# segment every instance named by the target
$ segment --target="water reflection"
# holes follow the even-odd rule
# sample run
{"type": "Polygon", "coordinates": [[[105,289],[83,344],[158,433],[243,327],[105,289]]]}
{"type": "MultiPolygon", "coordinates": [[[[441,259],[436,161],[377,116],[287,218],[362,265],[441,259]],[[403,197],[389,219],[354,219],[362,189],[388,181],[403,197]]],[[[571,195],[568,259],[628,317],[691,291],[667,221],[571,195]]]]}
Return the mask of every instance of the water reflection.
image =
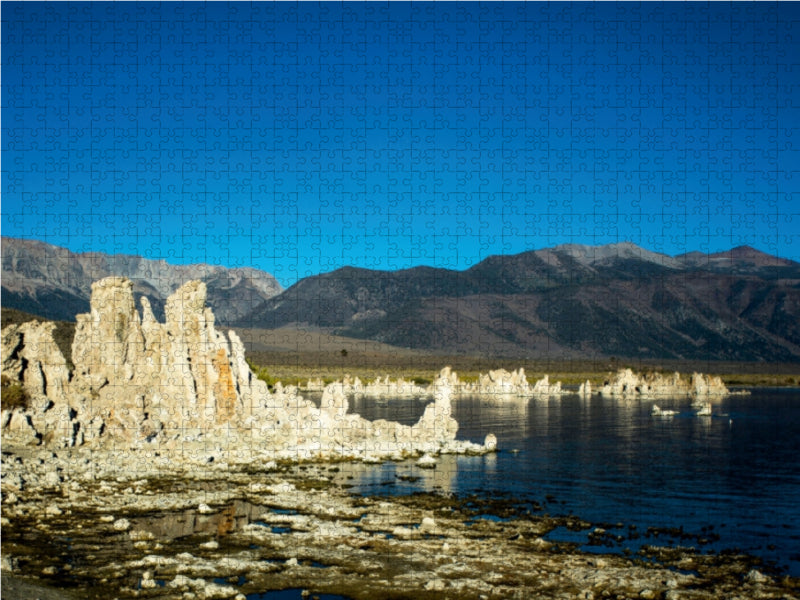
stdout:
{"type": "MultiPolygon", "coordinates": [[[[556,499],[546,508],[551,512],[571,512],[596,522],[614,523],[622,520],[638,526],[681,526],[697,532],[710,526],[722,531],[720,547],[738,547],[790,567],[793,574],[800,574],[800,525],[796,505],[800,490],[800,395],[797,391],[755,390],[751,397],[736,396],[713,402],[711,416],[700,416],[687,398],[659,399],[659,407],[677,412],[670,420],[651,416],[653,401],[569,397],[487,402],[474,397],[454,401],[454,416],[460,423],[458,438],[480,442],[489,431],[497,434],[500,453],[483,457],[442,457],[435,471],[428,473],[409,464],[354,466],[349,483],[360,493],[400,493],[438,489],[459,493],[473,493],[485,490],[510,493],[540,501],[547,496],[556,499]]],[[[395,410],[407,423],[417,421],[425,402],[374,405],[362,400],[357,411],[367,418],[396,419],[395,410]]]]}
{"type": "Polygon", "coordinates": [[[381,465],[373,465],[355,462],[341,464],[333,482],[352,488],[360,493],[373,494],[389,493],[387,494],[408,493],[421,490],[448,493],[455,491],[454,483],[459,468],[456,455],[440,456],[434,469],[417,467],[415,460],[396,462],[388,462],[381,465]]]}
{"type": "Polygon", "coordinates": [[[236,500],[228,505],[210,514],[202,514],[196,509],[168,512],[145,516],[131,519],[134,530],[141,530],[152,533],[158,539],[168,539],[172,540],[195,535],[213,536],[220,539],[236,531],[240,530],[249,523],[253,522],[270,509],[264,506],[252,504],[246,501],[236,500]]]}

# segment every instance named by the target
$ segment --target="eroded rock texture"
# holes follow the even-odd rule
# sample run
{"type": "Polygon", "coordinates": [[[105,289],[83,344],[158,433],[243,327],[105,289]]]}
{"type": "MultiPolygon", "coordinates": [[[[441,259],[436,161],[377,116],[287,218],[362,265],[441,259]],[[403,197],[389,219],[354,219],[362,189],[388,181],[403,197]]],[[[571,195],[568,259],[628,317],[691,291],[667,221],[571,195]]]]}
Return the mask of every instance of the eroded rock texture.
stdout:
{"type": "Polygon", "coordinates": [[[597,392],[603,396],[608,397],[648,399],[670,397],[690,397],[696,399],[710,398],[727,396],[731,393],[719,377],[695,373],[690,376],[688,380],[682,378],[680,374],[676,372],[670,375],[662,375],[658,373],[636,374],[630,369],[621,369],[597,392]]]}
{"type": "Polygon", "coordinates": [[[216,330],[214,316],[206,304],[206,286],[201,282],[189,281],[168,298],[165,309],[166,323],[158,323],[146,298],[142,299],[141,315],[135,307],[132,282],[122,277],[110,277],[92,284],[91,313],[79,315],[71,354],[75,367],[71,381],[65,361],[52,339],[53,324],[26,323],[3,331],[3,374],[21,384],[33,399],[28,407],[3,414],[4,433],[29,441],[73,445],[105,440],[136,444],[157,443],[166,448],[183,448],[183,444],[198,442],[245,457],[252,448],[272,450],[292,457],[337,455],[368,457],[421,452],[482,451],[484,447],[454,440],[459,425],[451,416],[450,398],[452,389],[446,378],[436,383],[433,402],[414,427],[383,421],[371,422],[348,412],[347,391],[342,383],[327,385],[319,408],[297,394],[297,389],[279,386],[273,394],[250,370],[245,360],[243,343],[232,330],[226,335],[216,330]]]}

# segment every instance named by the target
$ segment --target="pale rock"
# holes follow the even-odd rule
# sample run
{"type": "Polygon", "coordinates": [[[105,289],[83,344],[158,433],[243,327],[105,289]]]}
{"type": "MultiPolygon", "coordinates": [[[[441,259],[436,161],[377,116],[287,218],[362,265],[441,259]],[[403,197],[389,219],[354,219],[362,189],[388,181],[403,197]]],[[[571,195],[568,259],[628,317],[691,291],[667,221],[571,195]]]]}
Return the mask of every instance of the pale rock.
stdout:
{"type": "Polygon", "coordinates": [[[59,473],[55,470],[48,470],[45,474],[44,480],[43,484],[47,487],[58,487],[62,483],[63,479],[59,473]]]}
{"type": "Polygon", "coordinates": [[[446,582],[440,578],[435,578],[428,581],[424,586],[425,590],[432,591],[443,591],[446,586],[446,582]]]}
{"type": "Polygon", "coordinates": [[[436,459],[429,454],[426,453],[416,461],[416,465],[421,468],[435,468],[437,463],[436,459]]]}
{"type": "Polygon", "coordinates": [[[51,504],[46,507],[45,512],[46,516],[58,516],[63,515],[63,512],[59,506],[55,504],[51,504]]]}
{"type": "Polygon", "coordinates": [[[751,583],[756,584],[764,584],[770,582],[770,578],[762,573],[756,569],[751,569],[746,576],[746,580],[751,583]]]}
{"type": "Polygon", "coordinates": [[[153,533],[149,531],[145,530],[133,530],[128,533],[130,539],[135,542],[149,541],[154,539],[155,537],[153,533]]]}
{"type": "Polygon", "coordinates": [[[729,391],[718,377],[712,377],[696,373],[692,375],[688,381],[683,379],[678,372],[668,376],[657,373],[636,374],[630,369],[621,369],[603,385],[599,392],[602,396],[607,397],[638,399],[655,399],[673,397],[688,397],[697,398],[720,397],[729,395],[729,391]]]}
{"type": "Polygon", "coordinates": [[[66,388],[69,381],[69,373],[66,362],[53,337],[56,326],[54,322],[40,322],[32,321],[17,325],[11,325],[2,330],[2,374],[8,377],[14,382],[22,382],[23,386],[33,399],[46,398],[55,403],[63,403],[66,399],[66,388]]]}
{"type": "Polygon", "coordinates": [[[537,550],[541,551],[545,551],[551,548],[552,544],[546,540],[540,537],[538,537],[532,540],[532,544],[537,550]]]}
{"type": "MultiPolygon", "coordinates": [[[[153,440],[160,435],[166,436],[195,427],[208,428],[224,425],[234,417],[247,415],[239,390],[251,395],[251,374],[244,361],[242,344],[234,334],[232,344],[214,328],[214,316],[205,306],[206,288],[202,282],[188,282],[168,298],[165,309],[166,324],[156,322],[147,298],[142,298],[142,318],[135,309],[131,281],[113,276],[92,285],[91,313],[79,316],[73,347],[73,357],[76,367],[75,389],[86,398],[88,433],[92,440],[107,429],[115,437],[153,440]],[[231,346],[238,354],[232,357],[231,346]]],[[[252,398],[248,397],[248,406],[252,406],[252,398]]]]}
{"type": "Polygon", "coordinates": [[[335,421],[342,418],[346,415],[348,408],[348,402],[343,383],[336,383],[326,386],[320,404],[320,409],[330,420],[335,421]]]}
{"type": "Polygon", "coordinates": [[[68,404],[69,371],[65,360],[53,337],[56,323],[32,321],[18,325],[10,325],[2,330],[2,374],[14,383],[21,385],[29,397],[28,408],[3,412],[2,419],[3,434],[20,443],[34,445],[55,440],[61,445],[74,445],[73,434],[79,426],[73,420],[74,415],[68,404]]]}
{"type": "Polygon", "coordinates": [[[304,387],[304,390],[310,392],[323,392],[326,386],[324,380],[320,377],[313,379],[309,379],[304,387]]]}
{"type": "MultiPolygon", "coordinates": [[[[52,326],[30,325],[3,329],[3,368],[42,398],[34,411],[3,411],[3,432],[22,442],[70,446],[83,444],[116,446],[120,441],[138,445],[153,443],[166,450],[202,444],[203,451],[182,452],[184,462],[206,462],[212,459],[215,467],[222,468],[230,461],[244,463],[268,458],[321,459],[343,457],[376,460],[418,453],[487,452],[485,446],[455,440],[458,424],[452,417],[451,399],[459,378],[446,367],[426,393],[434,395],[419,421],[411,427],[383,420],[371,422],[348,412],[348,389],[369,390],[357,379],[325,386],[320,408],[300,396],[296,387],[277,385],[274,393],[248,369],[241,341],[233,331],[226,336],[216,330],[212,312],[205,306],[206,288],[202,282],[188,281],[166,300],[164,325],[156,320],[148,301],[143,297],[141,317],[135,307],[132,282],[122,277],[111,277],[93,283],[89,314],[78,315],[72,353],[75,371],[71,382],[63,359],[52,341],[52,326]],[[22,369],[24,357],[28,365],[40,365],[41,378],[31,368],[22,369]]],[[[375,382],[381,394],[419,395],[424,390],[408,382],[385,379],[375,382]]],[[[510,374],[512,385],[526,385],[523,371],[510,374]]]]}
{"type": "Polygon", "coordinates": [[[504,369],[490,370],[487,375],[482,374],[479,376],[477,392],[481,397],[498,398],[530,397],[534,392],[528,382],[523,369],[516,370],[510,373],[504,369]]]}
{"type": "Polygon", "coordinates": [[[425,397],[431,394],[430,390],[425,386],[421,386],[401,378],[392,381],[388,375],[382,378],[378,378],[364,385],[357,376],[347,390],[347,394],[352,394],[355,398],[367,398],[380,400],[408,399],[425,397]]]}
{"type": "Polygon", "coordinates": [[[434,389],[435,389],[441,386],[448,386],[456,395],[464,393],[469,393],[464,389],[464,384],[460,380],[456,372],[452,371],[451,367],[447,366],[442,368],[432,385],[434,389]]]}
{"type": "Polygon", "coordinates": [[[710,376],[699,373],[693,373],[690,380],[690,395],[695,398],[724,397],[730,395],[730,392],[719,376],[710,376]]]}
{"type": "Polygon", "coordinates": [[[446,384],[441,384],[435,387],[434,396],[434,402],[426,406],[422,416],[416,424],[411,427],[412,439],[419,442],[428,441],[444,446],[454,441],[458,428],[458,424],[452,417],[452,409],[451,402],[452,388],[446,384]]]}
{"type": "Polygon", "coordinates": [[[126,518],[122,518],[117,520],[113,522],[113,528],[117,531],[127,531],[131,526],[130,522],[126,518]]]}
{"type": "Polygon", "coordinates": [[[392,536],[396,538],[401,540],[405,540],[416,539],[420,537],[420,533],[418,529],[401,526],[397,526],[391,531],[392,536]]]}
{"type": "Polygon", "coordinates": [[[695,414],[698,416],[712,416],[713,412],[712,406],[710,402],[704,402],[699,404],[699,410],[695,414]]]}
{"type": "Polygon", "coordinates": [[[552,385],[547,374],[542,379],[537,381],[534,385],[532,391],[532,396],[539,397],[560,396],[564,394],[560,380],[552,385]]]}
{"type": "Polygon", "coordinates": [[[430,517],[424,517],[421,522],[419,529],[420,533],[427,534],[436,533],[436,524],[434,519],[430,517]]]}
{"type": "Polygon", "coordinates": [[[170,588],[184,589],[190,587],[192,580],[188,577],[182,574],[178,574],[166,585],[170,588]]]}
{"type": "Polygon", "coordinates": [[[19,558],[14,556],[10,556],[4,552],[0,558],[0,568],[2,571],[13,572],[19,569],[19,558]]]}
{"type": "Polygon", "coordinates": [[[157,587],[157,582],[154,580],[152,571],[146,570],[142,575],[140,583],[141,588],[146,589],[152,589],[157,587]]]}
{"type": "Polygon", "coordinates": [[[651,411],[651,415],[659,417],[674,417],[678,412],[674,410],[662,409],[657,405],[653,405],[651,411]]]}
{"type": "Polygon", "coordinates": [[[31,415],[28,411],[21,409],[16,409],[12,411],[3,411],[3,418],[2,420],[4,436],[10,437],[20,443],[30,445],[36,445],[40,443],[42,436],[36,429],[33,424],[33,420],[31,415]]]}
{"type": "Polygon", "coordinates": [[[134,304],[132,281],[121,277],[109,277],[93,283],[90,304],[90,314],[77,315],[77,323],[73,345],[73,361],[76,367],[76,374],[87,379],[97,391],[108,384],[132,383],[134,365],[144,364],[144,340],[141,327],[141,320],[134,304]]]}

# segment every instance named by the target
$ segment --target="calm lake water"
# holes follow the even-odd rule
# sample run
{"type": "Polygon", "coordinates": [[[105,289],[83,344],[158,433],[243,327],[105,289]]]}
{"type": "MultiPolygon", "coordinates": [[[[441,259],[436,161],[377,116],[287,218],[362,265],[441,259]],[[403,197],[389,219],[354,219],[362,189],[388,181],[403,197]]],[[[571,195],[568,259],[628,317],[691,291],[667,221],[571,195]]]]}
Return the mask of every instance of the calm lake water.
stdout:
{"type": "MultiPolygon", "coordinates": [[[[340,475],[360,494],[396,494],[435,490],[463,494],[511,494],[525,501],[538,503],[551,515],[573,514],[594,524],[611,524],[610,533],[627,538],[616,545],[616,551],[635,550],[642,544],[695,546],[709,552],[735,548],[760,557],[796,576],[800,575],[800,390],[754,389],[751,396],[735,396],[713,403],[713,417],[698,417],[686,399],[656,401],[661,408],[679,411],[673,418],[651,417],[652,401],[626,401],[570,396],[559,399],[493,402],[474,398],[454,401],[454,416],[460,423],[459,438],[480,441],[491,431],[498,436],[500,453],[478,457],[442,457],[435,470],[420,469],[410,462],[375,465],[345,464],[340,475]],[[657,537],[644,535],[649,528],[683,528],[686,538],[663,532],[657,537]]],[[[362,400],[351,402],[351,411],[370,419],[385,418],[412,424],[421,414],[426,402],[398,400],[383,404],[362,400]]],[[[563,541],[585,541],[589,533],[563,532],[563,541]]]]}

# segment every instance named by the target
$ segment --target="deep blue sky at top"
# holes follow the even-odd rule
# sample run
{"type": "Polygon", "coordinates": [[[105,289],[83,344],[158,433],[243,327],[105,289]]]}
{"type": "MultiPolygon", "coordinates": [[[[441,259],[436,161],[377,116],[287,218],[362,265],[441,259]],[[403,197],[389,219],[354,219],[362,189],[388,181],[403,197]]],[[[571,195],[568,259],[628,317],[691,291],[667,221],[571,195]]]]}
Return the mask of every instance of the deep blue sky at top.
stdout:
{"type": "Polygon", "coordinates": [[[569,243],[600,244],[628,240],[669,255],[695,250],[714,252],[743,244],[800,260],[800,7],[799,3],[623,4],[343,3],[2,3],[2,234],[38,239],[79,251],[124,252],[183,263],[198,262],[265,268],[287,286],[301,277],[350,264],[387,270],[423,264],[462,269],[488,256],[569,243]]]}

